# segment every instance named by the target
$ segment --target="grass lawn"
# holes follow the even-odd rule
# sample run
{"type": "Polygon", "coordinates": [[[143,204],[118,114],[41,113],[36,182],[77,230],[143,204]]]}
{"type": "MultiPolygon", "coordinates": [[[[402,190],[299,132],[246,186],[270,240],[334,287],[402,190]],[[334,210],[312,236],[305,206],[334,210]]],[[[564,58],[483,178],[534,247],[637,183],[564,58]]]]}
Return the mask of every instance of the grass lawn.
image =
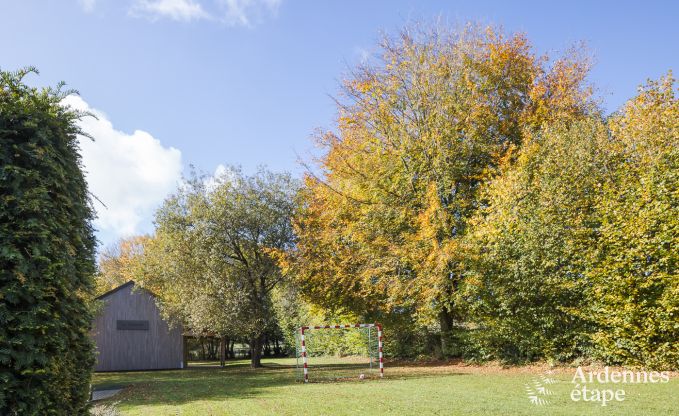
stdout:
{"type": "Polygon", "coordinates": [[[352,415],[362,414],[415,415],[679,415],[679,375],[673,373],[669,383],[653,384],[594,384],[594,389],[625,389],[625,401],[611,402],[605,407],[593,402],[575,402],[569,397],[574,386],[571,382],[575,369],[559,368],[547,373],[546,365],[504,369],[498,366],[469,366],[458,364],[437,364],[425,365],[386,363],[384,379],[358,380],[359,370],[355,362],[344,360],[342,370],[330,369],[336,363],[316,358],[309,377],[318,381],[305,385],[295,381],[295,359],[268,359],[263,361],[266,368],[255,370],[250,369],[247,361],[230,362],[224,369],[207,365],[189,367],[184,370],[95,374],[94,387],[125,386],[123,392],[111,401],[119,401],[118,408],[126,415],[352,415]],[[533,388],[536,380],[553,393],[539,396],[549,402],[541,405],[531,404],[526,391],[527,384],[533,388]],[[331,373],[345,378],[338,381],[326,380],[331,373]],[[542,376],[555,382],[545,384],[542,376]]]}

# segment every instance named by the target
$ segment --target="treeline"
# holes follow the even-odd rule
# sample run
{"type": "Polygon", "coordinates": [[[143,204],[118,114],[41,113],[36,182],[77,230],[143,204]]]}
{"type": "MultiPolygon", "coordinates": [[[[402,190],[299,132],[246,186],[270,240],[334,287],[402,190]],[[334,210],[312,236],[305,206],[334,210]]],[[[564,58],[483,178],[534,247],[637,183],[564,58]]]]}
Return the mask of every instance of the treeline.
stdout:
{"type": "MultiPolygon", "coordinates": [[[[584,50],[575,48],[558,57],[537,56],[524,35],[507,35],[495,29],[469,26],[460,31],[409,29],[382,42],[380,56],[355,68],[343,82],[338,102],[338,131],[318,134],[317,141],[325,151],[300,184],[288,175],[260,171],[251,177],[233,168],[217,178],[192,177],[157,211],[155,236],[142,240],[142,249],[132,244],[125,274],[158,294],[165,315],[198,331],[247,339],[253,350],[253,366],[259,366],[258,356],[265,333],[276,334],[294,349],[294,331],[299,325],[343,321],[381,321],[386,327],[386,354],[403,357],[443,357],[520,362],[541,359],[552,361],[595,360],[615,364],[679,369],[678,183],[679,111],[672,74],[642,86],[637,95],[612,115],[605,115],[587,82],[590,61],[584,50]]],[[[336,334],[327,352],[348,355],[363,348],[360,340],[336,334]]]]}
{"type": "Polygon", "coordinates": [[[506,36],[495,30],[470,27],[461,32],[405,31],[397,38],[384,40],[380,60],[357,68],[344,83],[339,106],[338,131],[319,135],[318,142],[326,149],[317,167],[306,176],[294,221],[297,243],[282,264],[312,302],[330,309],[344,309],[385,322],[387,339],[400,340],[389,353],[407,355],[428,354],[514,361],[596,359],[607,363],[668,368],[679,368],[679,276],[677,272],[679,231],[679,111],[672,74],[648,83],[618,111],[607,117],[599,107],[586,80],[590,65],[586,55],[577,48],[558,58],[537,57],[523,35],[506,36]]]}
{"type": "MultiPolygon", "coordinates": [[[[222,342],[223,344],[224,359],[237,359],[250,358],[251,350],[242,346],[248,340],[238,340],[224,337],[224,338],[205,336],[188,338],[186,345],[189,360],[208,361],[217,361],[222,359],[222,342]]],[[[284,351],[279,337],[273,338],[265,337],[262,348],[262,357],[278,357],[285,356],[286,351],[284,351]]]]}

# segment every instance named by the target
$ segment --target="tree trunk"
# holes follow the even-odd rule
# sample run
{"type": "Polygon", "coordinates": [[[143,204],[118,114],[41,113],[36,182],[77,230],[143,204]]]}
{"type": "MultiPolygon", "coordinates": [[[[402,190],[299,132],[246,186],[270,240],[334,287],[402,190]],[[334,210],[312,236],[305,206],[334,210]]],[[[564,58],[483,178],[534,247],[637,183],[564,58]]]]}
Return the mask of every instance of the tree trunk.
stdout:
{"type": "Polygon", "coordinates": [[[223,337],[220,338],[220,343],[219,347],[220,353],[220,366],[223,367],[225,366],[226,350],[226,344],[225,346],[226,341],[226,337],[221,336],[223,337]]]}
{"type": "Polygon", "coordinates": [[[269,357],[271,354],[270,355],[270,350],[271,350],[268,337],[265,337],[264,346],[264,355],[265,357],[269,357]]]}
{"type": "Polygon", "coordinates": [[[441,353],[443,357],[447,356],[450,349],[449,341],[453,325],[452,313],[448,309],[444,307],[439,313],[439,319],[441,331],[440,338],[441,336],[441,353]]]}
{"type": "Polygon", "coordinates": [[[215,349],[214,342],[214,338],[210,338],[208,339],[207,350],[207,359],[212,360],[216,359],[215,349]]]}
{"type": "Polygon", "coordinates": [[[188,336],[182,336],[183,350],[183,367],[181,368],[185,368],[188,366],[189,354],[189,349],[188,336]]]}
{"type": "Polygon", "coordinates": [[[252,337],[250,344],[251,360],[251,368],[258,368],[262,367],[261,362],[261,357],[263,340],[263,336],[252,337]]]}

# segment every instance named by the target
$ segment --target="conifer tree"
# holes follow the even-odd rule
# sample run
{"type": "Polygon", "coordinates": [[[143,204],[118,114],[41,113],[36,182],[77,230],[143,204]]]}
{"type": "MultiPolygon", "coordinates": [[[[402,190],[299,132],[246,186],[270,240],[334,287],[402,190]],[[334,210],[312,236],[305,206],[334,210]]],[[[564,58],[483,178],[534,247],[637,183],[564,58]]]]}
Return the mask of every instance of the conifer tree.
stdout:
{"type": "Polygon", "coordinates": [[[63,91],[61,83],[57,88],[38,89],[24,84],[25,75],[37,72],[33,67],[15,72],[0,72],[0,415],[77,415],[86,413],[92,364],[94,359],[92,344],[88,334],[92,317],[88,302],[93,286],[95,240],[90,222],[93,216],[79,154],[77,134],[82,134],[76,122],[83,114],[61,106],[62,99],[72,91],[63,91]]]}

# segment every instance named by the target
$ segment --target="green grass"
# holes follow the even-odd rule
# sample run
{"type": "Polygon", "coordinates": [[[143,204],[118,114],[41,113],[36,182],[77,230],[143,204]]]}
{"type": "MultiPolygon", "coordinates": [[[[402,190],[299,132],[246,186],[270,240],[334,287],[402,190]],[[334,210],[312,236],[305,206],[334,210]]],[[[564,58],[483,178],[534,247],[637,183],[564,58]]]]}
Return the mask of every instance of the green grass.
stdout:
{"type": "Polygon", "coordinates": [[[187,370],[95,374],[94,387],[127,386],[113,401],[119,401],[118,408],[126,415],[354,415],[362,414],[413,415],[653,415],[679,414],[679,380],[673,376],[669,383],[655,384],[597,385],[600,388],[623,388],[626,393],[625,401],[612,403],[605,407],[591,402],[573,402],[570,398],[574,369],[560,369],[546,376],[559,382],[547,386],[555,394],[545,397],[550,403],[541,406],[531,405],[524,386],[545,373],[546,367],[529,367],[506,369],[492,366],[474,367],[459,365],[387,365],[384,379],[358,380],[358,373],[366,371],[353,360],[344,360],[339,370],[337,361],[316,358],[309,378],[324,381],[306,384],[295,382],[294,359],[264,359],[265,369],[251,370],[246,361],[231,362],[223,369],[206,365],[191,367],[187,370]],[[332,374],[339,374],[341,381],[329,381],[332,374]]]}

